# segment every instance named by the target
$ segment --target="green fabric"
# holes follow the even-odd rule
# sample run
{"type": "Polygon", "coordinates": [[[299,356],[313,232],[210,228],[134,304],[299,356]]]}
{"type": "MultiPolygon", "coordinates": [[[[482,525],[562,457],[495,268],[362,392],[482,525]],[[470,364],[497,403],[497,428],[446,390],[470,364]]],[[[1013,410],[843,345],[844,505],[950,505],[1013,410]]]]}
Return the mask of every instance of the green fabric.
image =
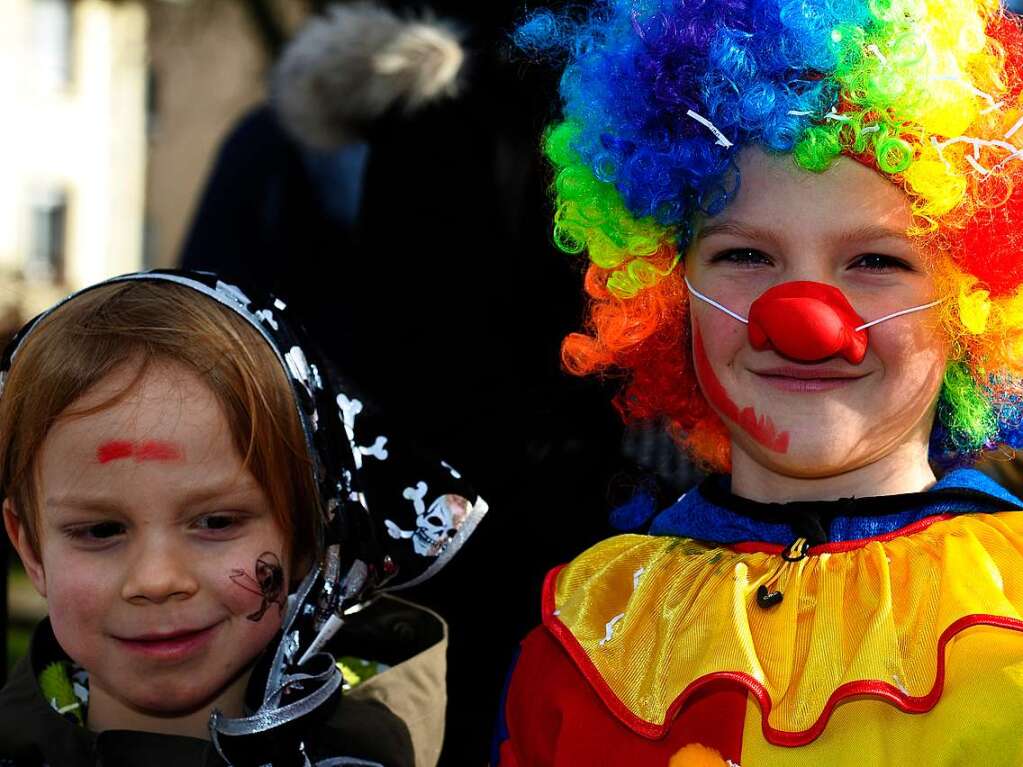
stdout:
{"type": "Polygon", "coordinates": [[[39,675],[38,680],[40,688],[45,698],[56,711],[63,715],[73,717],[77,724],[84,725],[84,702],[76,695],[70,675],[70,664],[65,661],[56,661],[47,665],[39,675]]]}
{"type": "Polygon", "coordinates": [[[386,664],[378,662],[349,656],[338,658],[337,665],[344,678],[345,689],[351,689],[389,668],[386,664]]]}

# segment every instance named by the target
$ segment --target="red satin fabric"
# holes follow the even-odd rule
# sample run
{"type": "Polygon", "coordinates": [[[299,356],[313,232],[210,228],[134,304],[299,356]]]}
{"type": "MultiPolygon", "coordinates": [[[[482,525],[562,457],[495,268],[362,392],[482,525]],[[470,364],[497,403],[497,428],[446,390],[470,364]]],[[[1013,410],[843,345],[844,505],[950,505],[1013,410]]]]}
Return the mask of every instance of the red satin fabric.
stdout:
{"type": "Polygon", "coordinates": [[[747,701],[746,691],[739,685],[723,680],[706,686],[688,699],[662,737],[655,739],[640,737],[611,712],[564,649],[544,627],[538,627],[524,641],[506,698],[505,715],[509,738],[499,745],[498,767],[632,767],[636,765],[666,766],[670,758],[687,744],[698,743],[714,749],[727,759],[739,763],[747,701]]]}

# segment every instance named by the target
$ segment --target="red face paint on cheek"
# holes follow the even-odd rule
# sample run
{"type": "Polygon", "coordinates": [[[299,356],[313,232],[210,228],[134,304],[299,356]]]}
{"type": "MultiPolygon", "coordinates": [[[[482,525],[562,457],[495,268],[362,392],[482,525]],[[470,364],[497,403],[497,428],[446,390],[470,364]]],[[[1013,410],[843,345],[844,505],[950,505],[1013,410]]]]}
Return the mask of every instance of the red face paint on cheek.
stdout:
{"type": "Polygon", "coordinates": [[[701,387],[710,402],[724,416],[738,425],[759,443],[776,452],[786,453],[789,445],[789,432],[778,432],[769,416],[758,416],[753,407],[740,408],[730,397],[713,370],[706,353],[699,330],[694,320],[693,327],[693,345],[694,363],[701,387]]]}
{"type": "Polygon", "coordinates": [[[97,461],[102,464],[121,459],[132,458],[136,463],[150,460],[161,461],[176,461],[182,459],[182,451],[174,444],[167,442],[151,440],[152,441],[133,442],[125,440],[113,440],[101,444],[96,451],[97,461]]]}

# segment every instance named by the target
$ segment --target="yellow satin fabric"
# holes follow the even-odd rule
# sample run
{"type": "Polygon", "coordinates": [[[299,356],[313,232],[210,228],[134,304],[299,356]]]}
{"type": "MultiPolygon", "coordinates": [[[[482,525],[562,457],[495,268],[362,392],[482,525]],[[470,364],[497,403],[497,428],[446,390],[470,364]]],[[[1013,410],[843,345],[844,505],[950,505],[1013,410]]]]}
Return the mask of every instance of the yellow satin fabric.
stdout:
{"type": "Polygon", "coordinates": [[[863,698],[848,700],[837,707],[821,737],[797,749],[769,744],[761,733],[761,709],[751,697],[748,701],[740,763],[743,767],[866,767],[874,765],[925,765],[929,767],[1020,767],[1023,759],[1023,633],[987,626],[977,626],[967,629],[949,643],[947,654],[948,669],[943,695],[932,711],[922,715],[906,714],[882,700],[863,698]]]}
{"type": "Polygon", "coordinates": [[[782,603],[767,610],[756,605],[756,588],[778,573],[780,555],[735,552],[682,538],[629,535],[612,538],[588,550],[560,572],[555,588],[556,616],[571,632],[616,697],[638,718],[660,726],[673,702],[695,679],[723,672],[740,672],[762,685],[771,701],[769,727],[792,734],[813,728],[833,693],[844,683],[878,680],[914,696],[926,696],[935,685],[938,639],[944,630],[961,617],[981,614],[1023,619],[1023,513],[961,515],[887,542],[870,542],[848,552],[814,554],[786,568],[779,584],[785,595],[782,603]]]}

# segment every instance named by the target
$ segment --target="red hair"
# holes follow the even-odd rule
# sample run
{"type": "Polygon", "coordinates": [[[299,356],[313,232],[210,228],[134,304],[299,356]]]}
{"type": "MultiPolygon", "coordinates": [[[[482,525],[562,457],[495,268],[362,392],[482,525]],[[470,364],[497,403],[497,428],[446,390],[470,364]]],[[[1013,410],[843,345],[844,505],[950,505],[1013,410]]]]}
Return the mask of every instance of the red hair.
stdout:
{"type": "MultiPolygon", "coordinates": [[[[688,298],[680,265],[658,282],[628,299],[617,297],[607,289],[608,271],[591,264],[586,274],[584,286],[589,299],[587,334],[572,333],[562,343],[562,361],[568,372],[577,375],[608,373],[625,377],[625,384],[615,399],[615,406],[626,422],[663,418],[684,449],[707,468],[722,471],[730,469],[728,436],[723,423],[707,402],[700,389],[689,350],[691,343],[688,316],[688,298]]],[[[660,257],[666,266],[674,260],[674,254],[666,251],[660,257]]]]}

